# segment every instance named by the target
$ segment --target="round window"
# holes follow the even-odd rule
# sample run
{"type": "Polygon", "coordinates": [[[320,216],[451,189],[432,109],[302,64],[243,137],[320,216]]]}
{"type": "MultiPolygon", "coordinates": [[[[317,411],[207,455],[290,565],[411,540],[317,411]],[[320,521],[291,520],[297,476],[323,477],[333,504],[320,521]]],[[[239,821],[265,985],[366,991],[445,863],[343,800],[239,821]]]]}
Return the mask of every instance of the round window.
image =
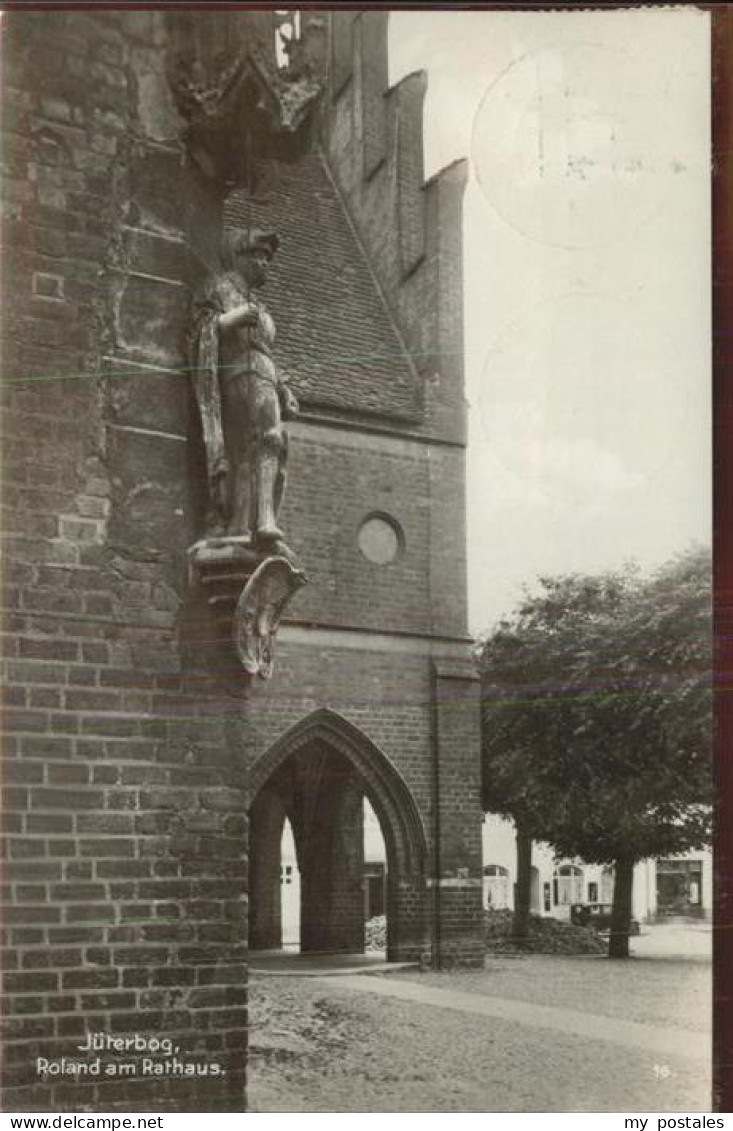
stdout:
{"type": "Polygon", "coordinates": [[[358,544],[361,551],[368,560],[376,564],[383,565],[395,560],[399,553],[401,546],[401,531],[394,521],[378,515],[372,515],[364,521],[360,528],[358,536],[358,544]]]}

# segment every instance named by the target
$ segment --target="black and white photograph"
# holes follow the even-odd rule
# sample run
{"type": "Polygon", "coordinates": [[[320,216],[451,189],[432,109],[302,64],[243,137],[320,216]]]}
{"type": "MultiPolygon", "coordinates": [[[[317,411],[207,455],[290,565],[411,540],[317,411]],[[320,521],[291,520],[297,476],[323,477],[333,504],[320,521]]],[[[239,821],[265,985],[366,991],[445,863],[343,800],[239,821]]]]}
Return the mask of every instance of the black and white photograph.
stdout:
{"type": "Polygon", "coordinates": [[[148,1128],[182,1113],[667,1113],[657,1127],[724,1127],[689,1115],[725,1111],[713,1044],[715,910],[713,710],[713,137],[713,14],[696,6],[355,7],[8,5],[0,14],[3,823],[3,1112],[121,1114],[148,1128]]]}

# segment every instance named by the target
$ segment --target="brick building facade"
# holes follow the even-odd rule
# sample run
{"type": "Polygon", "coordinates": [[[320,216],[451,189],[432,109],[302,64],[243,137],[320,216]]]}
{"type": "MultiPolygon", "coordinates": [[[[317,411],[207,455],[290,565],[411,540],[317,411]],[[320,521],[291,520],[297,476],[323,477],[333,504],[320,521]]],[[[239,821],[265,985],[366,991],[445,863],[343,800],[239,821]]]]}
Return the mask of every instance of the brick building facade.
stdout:
{"type": "Polygon", "coordinates": [[[387,89],[386,13],[340,12],[309,18],[299,34],[322,64],[323,94],[297,146],[261,157],[257,190],[204,165],[171,91],[171,73],[182,57],[276,50],[271,12],[219,12],[215,32],[203,13],[10,12],[3,35],[3,490],[5,681],[5,1107],[11,1110],[243,1110],[248,874],[253,945],[279,945],[279,842],[286,814],[294,830],[302,880],[302,947],[351,951],[363,946],[361,798],[366,791],[381,823],[388,855],[388,945],[390,957],[471,963],[482,955],[479,718],[465,620],[464,446],[460,222],[464,167],[455,165],[424,184],[422,156],[422,74],[387,89]],[[278,328],[277,359],[301,401],[301,418],[290,430],[289,482],[281,522],[309,577],[279,632],[275,679],[255,684],[221,654],[187,581],[186,550],[200,534],[202,456],[187,373],[186,337],[192,290],[212,263],[222,222],[275,227],[282,245],[265,299],[278,328]],[[106,1052],[98,1075],[37,1074],[37,1058],[72,1058],[89,1032],[171,1037],[194,1072],[143,1070],[144,1051],[106,1052]],[[121,1057],[136,1070],[105,1074],[121,1057]]]}

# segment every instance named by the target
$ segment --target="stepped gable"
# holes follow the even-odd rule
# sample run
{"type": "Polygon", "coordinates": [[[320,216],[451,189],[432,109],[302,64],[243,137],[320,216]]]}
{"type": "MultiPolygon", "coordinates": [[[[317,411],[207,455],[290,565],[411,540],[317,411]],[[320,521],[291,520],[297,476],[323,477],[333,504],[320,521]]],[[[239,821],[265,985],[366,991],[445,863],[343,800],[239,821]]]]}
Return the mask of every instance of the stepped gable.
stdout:
{"type": "Polygon", "coordinates": [[[312,152],[294,165],[279,164],[270,172],[270,189],[251,199],[246,190],[234,190],[225,204],[225,223],[277,230],[282,241],[263,298],[277,325],[276,354],[278,364],[291,382],[304,407],[341,414],[375,415],[413,423],[421,417],[420,387],[414,368],[392,321],[320,155],[312,152]]]}
{"type": "Polygon", "coordinates": [[[462,205],[468,170],[466,161],[458,161],[425,180],[424,149],[424,102],[427,89],[427,73],[417,70],[389,86],[388,35],[389,13],[383,10],[352,12],[342,7],[330,12],[330,81],[322,109],[321,138],[329,168],[394,321],[419,374],[423,402],[419,428],[424,435],[462,446],[468,440],[464,386],[462,205]]]}

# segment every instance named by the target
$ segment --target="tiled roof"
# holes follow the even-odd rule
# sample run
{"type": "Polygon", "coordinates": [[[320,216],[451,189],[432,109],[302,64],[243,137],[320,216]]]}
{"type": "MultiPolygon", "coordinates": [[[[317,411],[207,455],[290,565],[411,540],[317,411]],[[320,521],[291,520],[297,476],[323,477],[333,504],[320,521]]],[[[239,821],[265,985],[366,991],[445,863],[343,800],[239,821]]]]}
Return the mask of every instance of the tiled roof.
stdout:
{"type": "Polygon", "coordinates": [[[246,191],[235,190],[225,204],[225,223],[277,229],[281,242],[262,299],[276,321],[275,357],[283,372],[288,376],[304,407],[308,406],[409,420],[419,420],[420,406],[417,379],[324,164],[319,153],[310,153],[293,165],[278,163],[260,199],[250,200],[246,191]]]}

